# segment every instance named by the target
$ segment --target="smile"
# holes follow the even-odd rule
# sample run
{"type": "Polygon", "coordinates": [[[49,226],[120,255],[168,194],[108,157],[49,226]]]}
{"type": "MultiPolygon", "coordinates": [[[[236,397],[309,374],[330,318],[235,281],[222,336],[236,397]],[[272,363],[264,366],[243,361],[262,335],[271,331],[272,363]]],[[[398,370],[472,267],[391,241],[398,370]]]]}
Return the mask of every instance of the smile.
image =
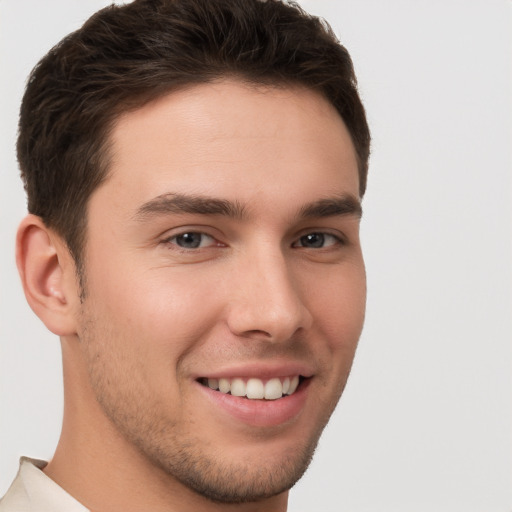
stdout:
{"type": "Polygon", "coordinates": [[[292,395],[297,389],[302,379],[298,374],[294,376],[279,378],[272,378],[265,381],[258,378],[245,378],[240,377],[232,378],[203,378],[198,380],[201,384],[221,393],[239,397],[245,397],[250,400],[276,400],[286,396],[292,395]]]}

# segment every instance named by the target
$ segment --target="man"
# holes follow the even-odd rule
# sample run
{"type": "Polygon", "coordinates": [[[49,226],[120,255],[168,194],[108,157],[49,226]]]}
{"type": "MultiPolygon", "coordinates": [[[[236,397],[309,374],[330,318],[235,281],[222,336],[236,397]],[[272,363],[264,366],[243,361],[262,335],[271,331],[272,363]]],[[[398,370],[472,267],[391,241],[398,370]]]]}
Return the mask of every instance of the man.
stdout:
{"type": "Polygon", "coordinates": [[[370,137],[350,58],[325,24],[291,5],[271,0],[138,0],[127,5],[104,8],[48,53],[31,74],[21,109],[18,156],[28,197],[29,214],[20,225],[17,241],[17,261],[27,301],[46,326],[62,339],[65,403],[62,433],[54,457],[48,463],[23,459],[18,477],[0,504],[0,511],[21,510],[286,511],[288,491],[306,470],[320,435],[345,386],[364,319],[365,275],[359,239],[360,202],[365,190],[370,137]]]}

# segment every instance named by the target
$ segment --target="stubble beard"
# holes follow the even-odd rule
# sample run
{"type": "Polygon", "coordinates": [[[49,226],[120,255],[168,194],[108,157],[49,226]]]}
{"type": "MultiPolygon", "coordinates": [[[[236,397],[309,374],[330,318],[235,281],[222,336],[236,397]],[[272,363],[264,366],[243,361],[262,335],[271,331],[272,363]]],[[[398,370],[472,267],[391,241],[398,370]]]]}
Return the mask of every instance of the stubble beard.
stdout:
{"type": "Polygon", "coordinates": [[[126,359],[107,332],[98,332],[97,323],[89,319],[84,322],[84,328],[80,337],[87,358],[90,383],[97,400],[105,414],[118,432],[135,447],[151,465],[160,469],[173,480],[178,482],[199,495],[213,502],[229,504],[237,504],[261,501],[289,490],[302,476],[310,464],[320,436],[342,393],[344,382],[340,387],[336,396],[331,398],[311,435],[278,461],[267,464],[260,462],[256,464],[248,460],[229,460],[229,454],[217,453],[210,448],[206,451],[204,441],[194,433],[194,426],[191,421],[186,425],[179,425],[164,414],[167,409],[164,403],[156,401],[144,384],[144,378],[133,360],[126,359]]]}
{"type": "Polygon", "coordinates": [[[312,458],[318,439],[282,459],[278,465],[268,466],[251,464],[250,461],[233,461],[225,463],[198,450],[198,444],[193,441],[170,451],[168,445],[159,448],[156,443],[147,443],[146,440],[134,439],[133,441],[141,452],[155,464],[165,471],[168,475],[199,495],[213,502],[228,504],[238,504],[262,501],[287,491],[298,481],[306,470],[312,458]]]}

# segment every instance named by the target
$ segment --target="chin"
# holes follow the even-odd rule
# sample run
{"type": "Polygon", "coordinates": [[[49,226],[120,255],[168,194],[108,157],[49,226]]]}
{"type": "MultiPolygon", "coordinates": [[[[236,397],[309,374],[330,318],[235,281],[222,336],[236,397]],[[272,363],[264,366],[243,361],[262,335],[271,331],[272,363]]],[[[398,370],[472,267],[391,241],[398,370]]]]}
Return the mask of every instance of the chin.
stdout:
{"type": "Polygon", "coordinates": [[[158,461],[161,467],[172,479],[176,480],[197,494],[213,502],[228,504],[237,504],[262,501],[286,492],[300,479],[310,464],[318,439],[307,446],[292,450],[287,454],[279,458],[274,457],[263,463],[260,458],[252,462],[246,458],[243,462],[230,462],[216,457],[212,458],[201,457],[196,453],[190,453],[186,450],[174,455],[171,462],[158,461]]]}

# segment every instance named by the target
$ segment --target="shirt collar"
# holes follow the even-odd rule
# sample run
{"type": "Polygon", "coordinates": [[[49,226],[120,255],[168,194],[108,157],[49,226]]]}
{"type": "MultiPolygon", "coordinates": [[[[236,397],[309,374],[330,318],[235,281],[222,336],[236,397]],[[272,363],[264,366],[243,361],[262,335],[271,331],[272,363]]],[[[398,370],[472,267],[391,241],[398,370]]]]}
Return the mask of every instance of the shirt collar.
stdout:
{"type": "Polygon", "coordinates": [[[18,493],[24,494],[30,505],[30,509],[36,510],[39,512],[88,512],[88,509],[81,504],[45,474],[42,470],[48,463],[40,460],[23,457],[20,460],[20,467],[18,475],[16,479],[20,484],[13,490],[18,493]]]}

